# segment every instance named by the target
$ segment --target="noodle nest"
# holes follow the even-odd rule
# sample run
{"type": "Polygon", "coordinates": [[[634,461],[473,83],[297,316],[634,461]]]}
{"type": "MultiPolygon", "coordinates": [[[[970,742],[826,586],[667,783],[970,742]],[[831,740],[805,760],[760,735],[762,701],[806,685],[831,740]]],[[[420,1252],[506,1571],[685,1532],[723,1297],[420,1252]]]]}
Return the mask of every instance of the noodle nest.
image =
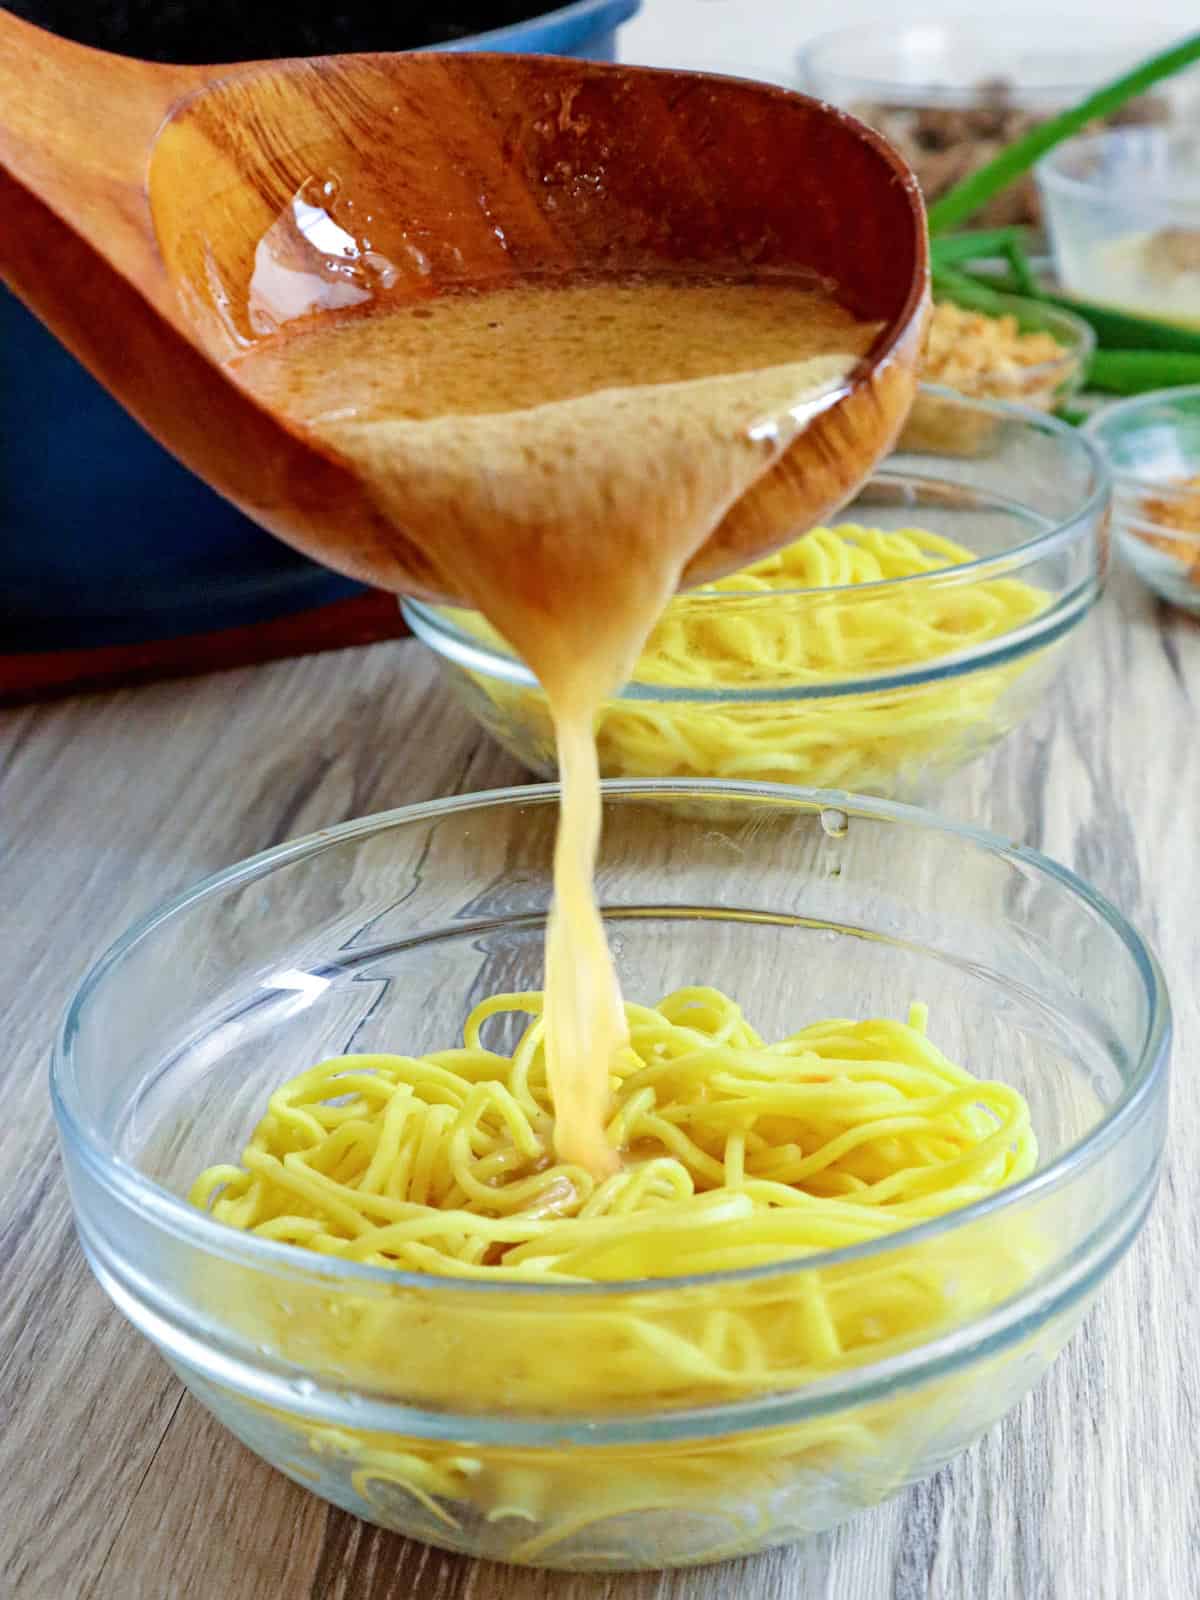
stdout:
{"type": "MultiPolygon", "coordinates": [[[[868,1254],[804,1266],[813,1255],[877,1242],[994,1194],[1032,1172],[1038,1156],[1027,1105],[1016,1089],[972,1077],[931,1043],[921,1005],[905,1021],[826,1019],[768,1044],[725,994],[694,986],[650,1006],[626,1004],[630,1042],[614,1066],[608,1138],[625,1153],[621,1171],[601,1181],[554,1159],[540,993],[494,995],[471,1012],[461,1046],[421,1057],[381,1054],[331,1058],[277,1089],[239,1164],[214,1165],[196,1180],[190,1199],[222,1223],[324,1257],[422,1274],[437,1293],[294,1285],[285,1305],[250,1299],[236,1273],[214,1267],[213,1310],[304,1369],[433,1408],[521,1415],[644,1415],[786,1391],[929,1340],[1016,1293],[1038,1268],[1040,1242],[1004,1217],[868,1254]],[[789,1261],[797,1271],[672,1287],[670,1279],[789,1261]],[[537,1300],[471,1294],[463,1279],[543,1286],[537,1300]],[[488,1049],[482,1034],[507,1019],[525,1023],[511,1055],[488,1049]],[[554,1289],[633,1280],[633,1288],[579,1300],[554,1289]]],[[[760,1544],[768,1505],[801,1474],[850,1474],[867,1504],[925,1468],[949,1408],[1009,1403],[1000,1371],[985,1396],[969,1397],[962,1380],[791,1427],[620,1450],[528,1449],[449,1443],[268,1415],[295,1437],[296,1471],[338,1474],[376,1519],[452,1546],[486,1547],[512,1561],[542,1561],[615,1517],[686,1510],[718,1528],[699,1560],[760,1544]]]]}
{"type": "MultiPolygon", "coordinates": [[[[650,636],[632,677],[639,694],[608,700],[595,727],[604,777],[705,777],[776,782],[890,795],[915,792],[930,778],[957,767],[1008,731],[1026,713],[1043,680],[1032,668],[1046,660],[1047,650],[921,685],[872,690],[870,676],[917,668],[981,646],[1021,629],[1048,606],[1047,592],[1014,577],[941,584],[894,582],[949,571],[976,558],[970,549],[919,527],[891,531],[845,524],[813,530],[783,550],[727,578],[674,600],[650,636]],[[862,689],[825,697],[811,692],[863,677],[862,689]],[[761,695],[740,702],[723,694],[761,695]],[[654,699],[655,688],[676,698],[654,699]],[[788,697],[802,688],[809,698],[788,697]]],[[[468,670],[461,677],[473,709],[494,735],[537,771],[554,770],[554,738],[542,691],[468,670]]],[[[454,610],[453,623],[507,652],[502,640],[477,614],[454,610]]]]}

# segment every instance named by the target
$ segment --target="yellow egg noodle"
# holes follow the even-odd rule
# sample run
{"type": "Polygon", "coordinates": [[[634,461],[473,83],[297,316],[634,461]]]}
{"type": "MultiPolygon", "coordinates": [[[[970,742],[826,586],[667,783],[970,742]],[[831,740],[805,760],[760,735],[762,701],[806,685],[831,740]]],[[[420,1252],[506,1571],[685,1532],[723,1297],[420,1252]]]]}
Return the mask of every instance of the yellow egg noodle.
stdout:
{"type": "MultiPolygon", "coordinates": [[[[543,1285],[551,1297],[530,1311],[510,1298],[462,1296],[451,1311],[410,1294],[376,1301],[339,1296],[334,1320],[241,1303],[226,1312],[298,1363],[431,1407],[532,1415],[608,1415],[716,1405],[787,1390],[920,1344],[1017,1292],[1037,1269],[1038,1242],[1007,1227],[965,1240],[957,1230],[871,1258],[705,1290],[680,1286],[659,1299],[654,1281],[780,1263],[880,1239],[993,1194],[1033,1171],[1038,1153],[1026,1103],[1016,1089],[971,1077],[928,1040],[924,1006],[913,1006],[908,1021],[826,1019],[768,1045],[724,994],[695,986],[653,1005],[626,1004],[630,1042],[614,1067],[608,1139],[625,1154],[622,1169],[603,1180],[554,1160],[540,993],[495,995],[473,1009],[460,1047],[417,1058],[381,1053],[324,1061],[276,1090],[238,1165],[211,1166],[194,1184],[190,1200],[222,1223],[323,1256],[451,1280],[543,1285]],[[553,1299],[554,1286],[650,1279],[643,1299],[553,1299]],[[488,1019],[512,1012],[530,1019],[511,1057],[488,1050],[480,1036],[488,1019]]],[[[350,1461],[355,1491],[385,1519],[389,1487],[419,1499],[449,1544],[467,1516],[512,1528],[506,1559],[536,1561],[588,1526],[631,1511],[708,1508],[726,1520],[731,1493],[763,1505],[803,1459],[821,1467],[853,1454],[858,1478],[896,1459],[895,1442],[883,1451],[872,1427],[899,1428],[910,1462],[919,1456],[927,1406],[912,1396],[855,1417],[617,1452],[472,1447],[293,1420],[312,1456],[350,1461]]],[[[749,1525],[730,1535],[730,1550],[756,1536],[749,1525]]]]}
{"type": "MultiPolygon", "coordinates": [[[[1019,579],[996,577],[951,585],[900,584],[876,595],[853,593],[860,586],[940,572],[976,559],[970,549],[919,527],[892,531],[845,524],[811,531],[783,550],[721,581],[673,600],[652,633],[633,676],[639,688],[678,691],[783,691],[840,683],[849,678],[905,670],[984,644],[1018,629],[1046,608],[1048,593],[1019,579]],[[765,607],[762,597],[775,593],[779,604],[765,607]]],[[[852,695],[748,703],[624,698],[605,705],[596,730],[602,775],[609,777],[715,777],[891,793],[944,766],[954,766],[1012,725],[1022,710],[1003,698],[1034,664],[1034,657],[934,683],[877,691],[866,684],[852,695]]],[[[471,674],[485,718],[498,736],[544,768],[554,766],[554,735],[542,691],[471,674]]],[[[485,637],[498,638],[480,617],[456,611],[455,622],[485,637]]]]}

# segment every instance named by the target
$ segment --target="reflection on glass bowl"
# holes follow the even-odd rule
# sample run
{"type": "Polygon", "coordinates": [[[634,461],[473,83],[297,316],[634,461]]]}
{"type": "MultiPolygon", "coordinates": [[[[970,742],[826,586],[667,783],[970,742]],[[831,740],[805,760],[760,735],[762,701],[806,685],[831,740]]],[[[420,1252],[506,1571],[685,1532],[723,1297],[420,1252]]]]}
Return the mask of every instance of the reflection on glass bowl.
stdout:
{"type": "Polygon", "coordinates": [[[1153,956],[1116,911],[1073,876],[1032,852],[890,803],[769,786],[609,784],[597,883],[626,998],[643,1003],[689,983],[717,982],[771,1038],[816,1017],[903,1016],[912,998],[928,1001],[938,1044],[970,1071],[1001,1078],[1026,1099],[1041,1153],[1036,1171],[996,1195],[883,1239],[738,1272],[625,1283],[513,1284],[430,1277],[324,1255],[222,1226],[183,1199],[199,1171],[240,1151],[273,1090],[315,1061],[351,1051],[425,1054],[453,1043],[478,996],[540,986],[558,791],[529,789],[436,802],[336,827],[227,870],[137,926],[85,977],[56,1046],[51,1085],[79,1236],[102,1286],[223,1424],[280,1470],[351,1513],[451,1550],[562,1568],[667,1567],[751,1552],[827,1528],[935,1470],[1016,1405],[1045,1370],[1142,1224],[1155,1188],[1165,1130],[1169,1004],[1153,956]],[[809,1320],[853,1280],[901,1294],[914,1277],[940,1285],[942,1312],[905,1343],[873,1358],[869,1340],[839,1353],[809,1320]],[[631,1327],[646,1356],[617,1382],[631,1327]],[[822,1350],[802,1373],[775,1352],[822,1350]]]}
{"type": "Polygon", "coordinates": [[[1081,299],[1192,328],[1200,328],[1200,134],[1193,128],[1152,128],[1125,128],[1070,140],[1043,158],[1036,171],[1058,276],[1067,291],[1081,299]]]}
{"type": "Polygon", "coordinates": [[[1121,552],[1146,584],[1168,602],[1200,616],[1200,386],[1189,386],[1142,395],[1104,408],[1091,419],[1085,430],[1108,458],[1113,478],[1114,523],[1121,552]]]}

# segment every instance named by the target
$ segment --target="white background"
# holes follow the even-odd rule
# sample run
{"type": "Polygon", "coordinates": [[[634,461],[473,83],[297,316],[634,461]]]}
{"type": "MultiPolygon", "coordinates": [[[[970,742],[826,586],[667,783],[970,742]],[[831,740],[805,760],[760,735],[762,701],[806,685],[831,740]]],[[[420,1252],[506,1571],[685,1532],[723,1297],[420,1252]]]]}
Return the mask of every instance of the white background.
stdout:
{"type": "Polygon", "coordinates": [[[1000,21],[1019,26],[1028,17],[1030,37],[1036,41],[1040,30],[1051,30],[1060,38],[1076,23],[1093,33],[1097,25],[1144,29],[1151,43],[1200,27],[1200,7],[1195,0],[1155,0],[1148,6],[1126,0],[1055,0],[1036,10],[1026,2],[1010,12],[1001,0],[986,6],[975,0],[921,0],[920,5],[900,5],[890,0],[646,0],[642,12],[621,29],[621,59],[650,65],[703,67],[792,81],[796,51],[814,36],[836,28],[877,21],[883,27],[938,19],[1000,21]]]}

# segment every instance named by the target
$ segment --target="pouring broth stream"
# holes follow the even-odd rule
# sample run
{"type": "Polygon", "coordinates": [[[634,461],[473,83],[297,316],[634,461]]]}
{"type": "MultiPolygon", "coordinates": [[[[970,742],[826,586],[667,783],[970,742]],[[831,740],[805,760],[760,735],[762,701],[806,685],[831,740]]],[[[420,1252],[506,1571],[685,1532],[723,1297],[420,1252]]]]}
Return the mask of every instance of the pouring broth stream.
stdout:
{"type": "Polygon", "coordinates": [[[315,322],[270,340],[238,360],[238,378],[265,402],[354,463],[386,517],[425,547],[542,681],[553,719],[563,789],[546,956],[547,1071],[555,1110],[555,1153],[601,1177],[620,1163],[605,1133],[612,1061],[628,1040],[621,995],[592,883],[602,816],[593,723],[604,700],[622,684],[688,562],[733,504],[777,461],[809,419],[838,397],[879,328],[857,320],[809,276],[688,276],[672,274],[574,275],[458,292],[315,322]]]}

